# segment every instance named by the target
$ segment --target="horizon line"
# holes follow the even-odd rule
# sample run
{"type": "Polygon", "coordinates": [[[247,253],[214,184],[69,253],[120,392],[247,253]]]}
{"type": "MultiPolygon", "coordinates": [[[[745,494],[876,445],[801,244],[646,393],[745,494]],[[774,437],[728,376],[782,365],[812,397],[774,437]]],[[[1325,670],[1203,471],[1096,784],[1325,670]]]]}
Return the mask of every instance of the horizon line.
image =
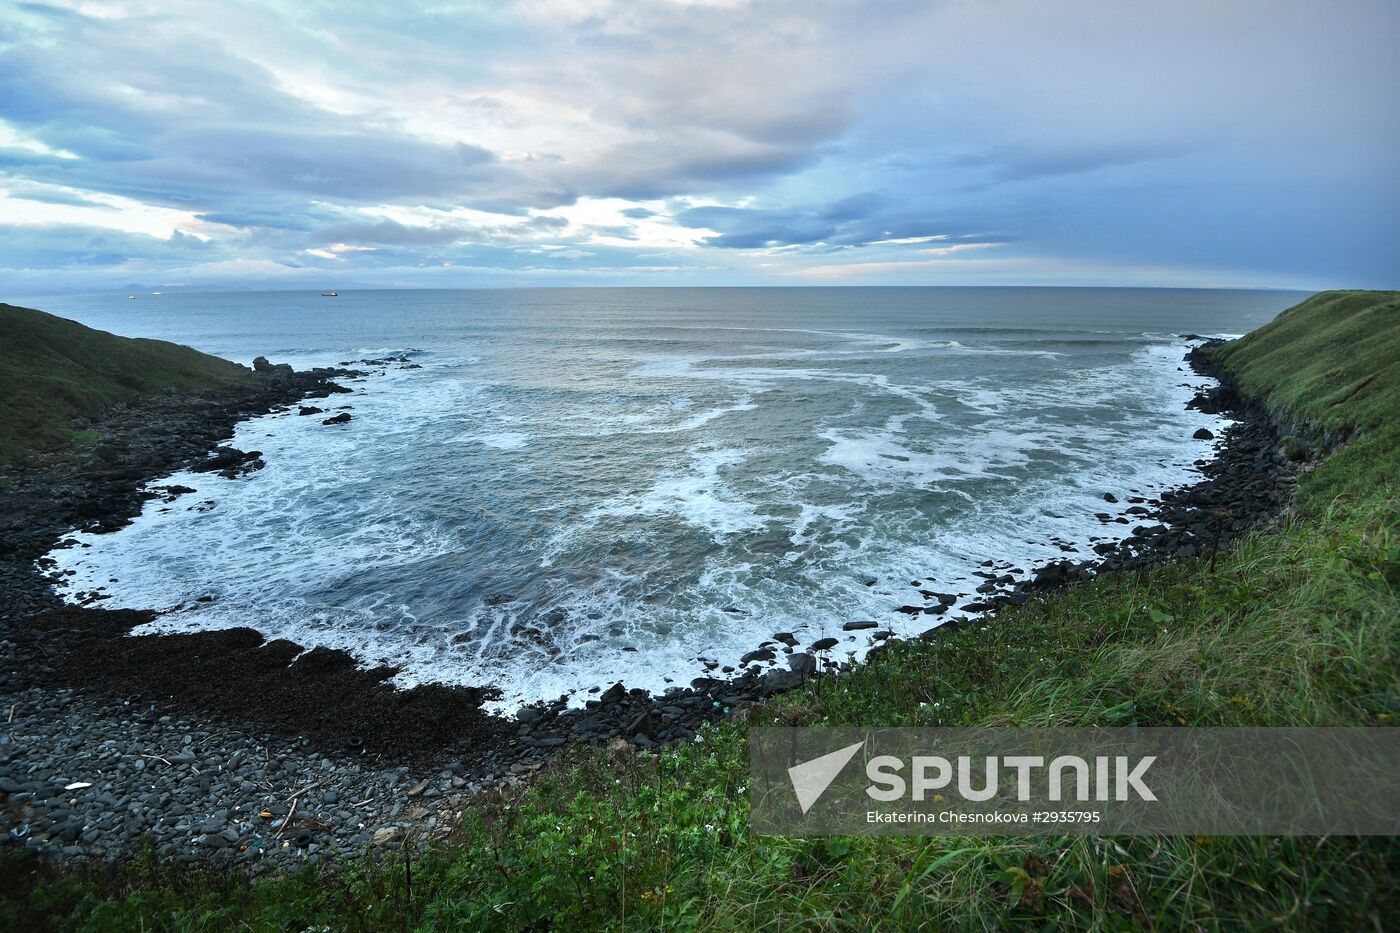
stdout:
{"type": "MultiPolygon", "coordinates": [[[[1234,291],[1314,293],[1326,291],[1394,291],[1400,288],[1333,287],[1303,288],[1283,286],[1223,285],[1092,285],[978,284],[974,285],[928,284],[780,284],[746,285],[721,284],[699,285],[542,285],[408,286],[337,287],[322,289],[313,287],[223,286],[219,287],[164,285],[154,287],[173,294],[300,293],[337,292],[339,297],[354,293],[435,291],[626,290],[829,290],[843,289],[885,290],[1058,289],[1063,290],[1174,291],[1234,291]]],[[[162,297],[149,292],[152,286],[133,286],[122,289],[66,290],[17,293],[16,298],[81,297],[131,295],[134,291],[138,298],[162,297]]]]}

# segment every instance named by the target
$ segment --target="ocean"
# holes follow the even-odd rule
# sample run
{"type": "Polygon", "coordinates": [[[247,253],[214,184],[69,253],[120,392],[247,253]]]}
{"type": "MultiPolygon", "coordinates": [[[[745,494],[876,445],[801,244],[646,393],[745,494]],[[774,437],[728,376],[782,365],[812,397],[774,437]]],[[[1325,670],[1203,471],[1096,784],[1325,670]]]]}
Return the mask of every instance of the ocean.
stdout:
{"type": "Polygon", "coordinates": [[[1212,449],[1191,434],[1223,422],[1183,407],[1201,381],[1182,364],[1186,334],[1229,335],[1252,330],[1304,296],[1280,291],[1033,288],[683,288],[394,291],[194,293],[44,297],[22,302],[119,334],[172,340],[248,364],[256,354],[303,367],[403,355],[419,366],[360,366],[374,372],[328,403],[353,405],[348,426],[282,412],[242,423],[230,444],[263,451],[267,467],[242,479],[183,473],[164,480],[198,489],[168,505],[155,499],[130,527],[53,552],[72,592],[102,588],[108,607],[174,609],[148,629],[179,632],[248,625],[271,637],[348,650],[364,663],[399,667],[398,684],[433,682],[499,686],[504,709],[616,682],[659,691],[737,659],[777,632],[843,639],[836,654],[864,653],[869,632],[843,633],[843,623],[868,619],[905,636],[920,633],[937,620],[898,612],[924,589],[970,596],[984,560],[1029,564],[1064,555],[1055,538],[1085,547],[1090,536],[1125,535],[1131,526],[1099,523],[1105,493],[1150,495],[1197,478],[1193,463],[1212,449]]]}

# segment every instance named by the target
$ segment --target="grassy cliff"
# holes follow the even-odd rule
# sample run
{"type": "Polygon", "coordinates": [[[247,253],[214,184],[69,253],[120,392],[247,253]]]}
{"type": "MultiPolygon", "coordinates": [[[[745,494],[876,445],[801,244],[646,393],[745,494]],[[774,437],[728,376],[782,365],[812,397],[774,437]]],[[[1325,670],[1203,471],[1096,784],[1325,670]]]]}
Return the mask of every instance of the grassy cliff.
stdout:
{"type": "Polygon", "coordinates": [[[1318,294],[1280,314],[1275,320],[1221,349],[1217,355],[1237,377],[1240,387],[1280,415],[1325,432],[1394,428],[1400,408],[1400,291],[1330,291],[1318,294]]]}
{"type": "Polygon", "coordinates": [[[1262,400],[1284,423],[1291,423],[1304,435],[1347,441],[1346,446],[1301,485],[1296,508],[1306,518],[1325,520],[1329,510],[1347,514],[1360,502],[1396,503],[1386,492],[1400,483],[1400,336],[1400,291],[1325,291],[1284,312],[1271,323],[1223,347],[1218,353],[1245,391],[1262,400]]]}
{"type": "MultiPolygon", "coordinates": [[[[747,829],[745,724],[730,722],[703,732],[702,741],[649,756],[576,750],[552,765],[534,787],[495,794],[468,813],[458,833],[407,869],[398,854],[330,876],[314,871],[251,883],[148,864],[113,873],[31,873],[9,879],[11,920],[97,928],[407,928],[995,929],[1014,922],[1075,929],[1385,928],[1400,912],[1400,841],[1388,839],[1159,837],[1155,838],[959,837],[816,839],[750,836],[747,829]]],[[[824,679],[778,699],[769,715],[778,722],[815,725],[1307,725],[1392,726],[1400,723],[1400,488],[1393,405],[1400,334],[1394,294],[1321,294],[1221,352],[1245,385],[1291,417],[1334,431],[1352,429],[1350,442],[1301,478],[1294,509],[1276,528],[1246,536],[1214,562],[1182,560],[1140,573],[1113,575],[1001,613],[995,624],[928,643],[898,644],[846,676],[824,679]]]]}
{"type": "Polygon", "coordinates": [[[35,310],[0,304],[0,463],[9,463],[31,453],[56,449],[74,439],[73,420],[95,417],[111,406],[160,389],[195,390],[251,377],[251,372],[242,366],[175,344],[157,340],[125,338],[83,326],[75,322],[35,310]]]}

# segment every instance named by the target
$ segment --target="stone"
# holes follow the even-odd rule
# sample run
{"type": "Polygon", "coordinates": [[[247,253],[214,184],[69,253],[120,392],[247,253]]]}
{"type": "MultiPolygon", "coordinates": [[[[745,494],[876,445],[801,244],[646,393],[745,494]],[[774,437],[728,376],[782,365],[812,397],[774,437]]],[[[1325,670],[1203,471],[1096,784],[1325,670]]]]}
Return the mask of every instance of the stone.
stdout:
{"type": "MultiPolygon", "coordinates": [[[[763,675],[762,681],[763,693],[770,694],[795,689],[802,685],[804,678],[802,674],[791,670],[770,670],[763,675]]],[[[730,704],[732,706],[737,706],[744,701],[738,703],[730,704]]]]}
{"type": "Polygon", "coordinates": [[[730,719],[736,722],[747,722],[752,720],[759,716],[764,709],[763,704],[751,701],[744,701],[734,706],[730,714],[730,719]]]}
{"type": "Polygon", "coordinates": [[[628,736],[649,735],[653,732],[654,726],[650,711],[645,711],[633,718],[624,731],[624,734],[628,736]]]}

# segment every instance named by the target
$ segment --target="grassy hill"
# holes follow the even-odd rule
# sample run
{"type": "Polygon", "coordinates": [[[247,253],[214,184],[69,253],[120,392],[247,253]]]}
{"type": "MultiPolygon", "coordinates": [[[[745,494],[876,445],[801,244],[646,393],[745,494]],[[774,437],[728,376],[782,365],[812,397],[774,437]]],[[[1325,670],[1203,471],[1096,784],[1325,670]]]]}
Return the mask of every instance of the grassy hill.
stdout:
{"type": "MultiPolygon", "coordinates": [[[[397,854],[329,876],[315,870],[252,882],[149,864],[120,871],[11,875],[10,920],[86,928],[417,929],[997,929],[1010,924],[1077,929],[1383,929],[1400,916],[1400,839],[1161,837],[931,837],[819,839],[751,836],[747,829],[747,724],[730,722],[705,731],[701,740],[651,757],[574,749],[531,787],[493,794],[472,810],[453,839],[407,867],[397,854]]],[[[1215,561],[1181,560],[1136,574],[1111,575],[1001,613],[995,624],[925,643],[898,644],[845,676],[824,679],[776,700],[771,720],[808,725],[970,726],[989,725],[1396,726],[1400,719],[1400,458],[1393,404],[1400,335],[1394,292],[1320,294],[1221,352],[1245,383],[1278,409],[1331,430],[1353,429],[1351,442],[1301,477],[1294,511],[1274,530],[1247,535],[1215,561]]]]}
{"type": "Polygon", "coordinates": [[[121,337],[39,311],[0,303],[0,463],[12,462],[32,452],[53,450],[73,440],[72,419],[95,417],[108,407],[160,389],[192,390],[251,377],[251,372],[242,366],[170,342],[121,337]]]}
{"type": "Polygon", "coordinates": [[[1282,313],[1277,319],[1221,349],[1218,356],[1236,375],[1242,388],[1282,415],[1324,431],[1382,428],[1393,424],[1400,409],[1400,291],[1331,291],[1320,293],[1282,313]]]}

